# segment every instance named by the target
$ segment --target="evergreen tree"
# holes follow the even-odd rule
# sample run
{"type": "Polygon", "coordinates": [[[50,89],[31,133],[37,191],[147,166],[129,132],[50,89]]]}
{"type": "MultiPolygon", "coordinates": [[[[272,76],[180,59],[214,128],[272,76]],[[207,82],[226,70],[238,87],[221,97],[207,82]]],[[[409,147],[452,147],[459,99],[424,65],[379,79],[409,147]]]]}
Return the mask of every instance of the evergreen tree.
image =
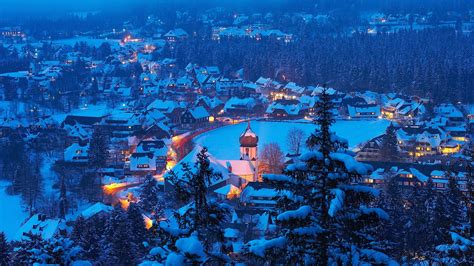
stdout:
{"type": "Polygon", "coordinates": [[[388,162],[394,162],[399,161],[400,158],[398,148],[398,142],[396,134],[395,128],[392,123],[387,127],[387,128],[382,140],[380,152],[381,159],[388,162]]]}
{"type": "Polygon", "coordinates": [[[107,223],[106,217],[100,215],[96,215],[86,220],[82,217],[80,217],[75,221],[73,226],[73,230],[71,234],[71,239],[81,247],[83,251],[85,258],[94,261],[98,261],[104,249],[101,243],[104,236],[106,221],[107,223]]]}
{"type": "Polygon", "coordinates": [[[381,237],[386,243],[385,246],[392,256],[396,258],[401,259],[403,255],[403,251],[405,247],[406,240],[403,228],[407,223],[404,199],[402,189],[399,184],[399,180],[395,173],[389,173],[385,178],[384,189],[380,201],[380,207],[383,207],[390,217],[390,218],[384,225],[380,231],[381,237]]]}
{"type": "Polygon", "coordinates": [[[89,156],[89,164],[91,168],[97,169],[106,166],[109,155],[108,146],[108,138],[107,134],[105,130],[101,128],[96,128],[93,133],[91,138],[88,156],[89,156]]]}
{"type": "Polygon", "coordinates": [[[158,194],[159,190],[157,185],[157,181],[154,179],[152,175],[147,175],[145,178],[144,184],[142,186],[141,199],[139,204],[143,210],[149,213],[152,212],[157,205],[158,203],[158,194]]]}
{"type": "Polygon", "coordinates": [[[107,222],[105,230],[105,236],[103,239],[103,243],[105,250],[102,261],[107,264],[130,265],[135,264],[138,258],[137,256],[137,243],[133,243],[132,231],[135,228],[130,228],[130,225],[128,221],[127,213],[118,205],[111,214],[107,222]]]}
{"type": "Polygon", "coordinates": [[[48,254],[44,254],[43,248],[46,244],[46,240],[45,242],[40,235],[33,234],[28,237],[18,242],[13,243],[13,250],[10,254],[9,258],[10,264],[15,265],[31,265],[35,263],[47,263],[47,260],[51,258],[48,254]]]}
{"type": "Polygon", "coordinates": [[[383,258],[385,263],[392,262],[387,256],[376,250],[374,238],[375,234],[374,230],[379,227],[381,221],[389,217],[381,208],[371,207],[375,199],[379,194],[377,190],[363,185],[353,185],[361,180],[361,175],[368,174],[371,169],[369,165],[356,162],[354,158],[345,152],[348,143],[338,137],[329,129],[334,122],[332,115],[333,105],[328,94],[327,89],[323,89],[317,108],[318,117],[316,121],[320,128],[308,138],[307,144],[312,151],[300,156],[301,163],[292,164],[285,170],[286,175],[264,175],[264,179],[274,184],[279,190],[288,192],[279,199],[277,220],[281,228],[280,235],[286,241],[275,241],[278,243],[285,242],[286,248],[286,262],[293,264],[344,264],[370,262],[383,258]]]}
{"type": "Polygon", "coordinates": [[[0,232],[0,265],[7,265],[8,263],[8,258],[10,250],[10,247],[7,241],[6,236],[3,232],[0,232]]]}
{"type": "Polygon", "coordinates": [[[463,195],[459,188],[456,174],[453,171],[449,170],[445,172],[448,178],[448,184],[446,192],[447,205],[445,210],[448,214],[448,221],[450,225],[449,229],[454,231],[459,230],[462,225],[464,221],[464,216],[465,212],[464,209],[464,205],[462,201],[463,195]]]}
{"type": "Polygon", "coordinates": [[[130,245],[133,245],[134,253],[136,257],[140,258],[144,255],[145,249],[145,243],[147,240],[147,231],[145,225],[144,218],[141,211],[140,207],[134,203],[130,203],[127,213],[128,223],[129,228],[131,228],[131,234],[130,245]]]}
{"type": "Polygon", "coordinates": [[[64,176],[62,176],[61,179],[60,191],[59,206],[59,213],[60,217],[64,219],[66,215],[68,209],[67,194],[65,180],[64,176]]]}

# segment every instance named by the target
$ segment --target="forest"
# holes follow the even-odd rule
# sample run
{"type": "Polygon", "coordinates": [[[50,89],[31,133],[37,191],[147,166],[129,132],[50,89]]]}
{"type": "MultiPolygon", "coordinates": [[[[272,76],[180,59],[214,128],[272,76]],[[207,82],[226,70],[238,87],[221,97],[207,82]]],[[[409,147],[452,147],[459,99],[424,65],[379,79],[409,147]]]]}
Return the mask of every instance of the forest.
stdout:
{"type": "Polygon", "coordinates": [[[168,55],[177,57],[179,63],[185,66],[188,62],[196,62],[204,65],[215,64],[225,71],[234,70],[243,66],[244,74],[243,78],[254,80],[261,76],[296,82],[305,85],[327,84],[341,90],[363,90],[367,89],[380,92],[398,92],[430,97],[435,100],[445,100],[469,102],[474,101],[474,96],[471,90],[474,86],[474,77],[471,72],[474,67],[474,39],[472,35],[463,35],[451,29],[434,29],[432,30],[399,32],[394,34],[382,34],[372,35],[364,33],[357,33],[351,36],[314,36],[286,44],[270,41],[256,41],[252,39],[232,39],[215,42],[204,41],[196,38],[190,39],[178,45],[175,50],[170,50],[168,55]]]}

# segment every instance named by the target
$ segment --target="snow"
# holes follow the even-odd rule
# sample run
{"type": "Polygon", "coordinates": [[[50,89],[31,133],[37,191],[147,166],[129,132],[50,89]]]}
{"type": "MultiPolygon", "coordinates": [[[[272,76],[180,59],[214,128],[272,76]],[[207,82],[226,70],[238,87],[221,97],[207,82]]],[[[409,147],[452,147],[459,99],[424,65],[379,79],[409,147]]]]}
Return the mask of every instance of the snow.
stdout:
{"type": "Polygon", "coordinates": [[[42,239],[47,240],[51,238],[55,235],[58,230],[61,220],[57,219],[43,219],[40,214],[35,214],[24,224],[19,228],[13,240],[20,241],[24,239],[25,234],[30,234],[41,235],[42,239]]]}
{"type": "Polygon", "coordinates": [[[20,227],[23,222],[28,218],[28,213],[24,209],[22,205],[22,201],[20,196],[16,195],[8,195],[6,192],[6,188],[11,184],[7,181],[0,181],[0,222],[0,231],[5,233],[8,240],[13,240],[17,231],[20,227]]]}
{"type": "Polygon", "coordinates": [[[179,250],[184,254],[188,254],[196,256],[202,260],[205,258],[204,248],[203,247],[201,242],[197,239],[197,236],[198,235],[194,234],[189,237],[185,238],[181,238],[177,240],[175,244],[178,249],[179,250]]]}
{"type": "Polygon", "coordinates": [[[240,233],[239,230],[231,228],[225,228],[224,231],[224,237],[227,238],[235,238],[239,237],[240,233]]]}
{"type": "Polygon", "coordinates": [[[365,175],[370,173],[372,171],[372,167],[370,165],[358,162],[351,156],[347,154],[341,153],[332,153],[329,155],[331,159],[343,162],[346,168],[349,172],[356,173],[361,175],[365,175]]]}
{"type": "Polygon", "coordinates": [[[277,220],[282,221],[288,221],[294,219],[302,219],[306,217],[311,214],[312,210],[310,206],[305,205],[295,210],[289,211],[287,211],[282,213],[277,216],[277,220]]]}
{"type": "Polygon", "coordinates": [[[420,172],[420,171],[414,168],[410,168],[410,172],[419,180],[422,182],[426,182],[428,181],[428,177],[420,172]]]}
{"type": "Polygon", "coordinates": [[[87,219],[93,216],[98,213],[102,212],[106,212],[107,213],[112,211],[113,209],[113,207],[106,205],[100,202],[95,203],[95,204],[83,211],[82,211],[81,215],[86,219],[87,219]]]}
{"type": "Polygon", "coordinates": [[[253,240],[248,243],[249,247],[249,251],[254,254],[261,257],[265,257],[265,252],[267,249],[276,248],[282,248],[284,247],[286,243],[286,239],[283,237],[277,237],[279,238],[269,239],[271,240],[261,239],[253,240]]]}
{"type": "Polygon", "coordinates": [[[328,214],[332,217],[334,217],[339,210],[342,209],[342,208],[344,204],[345,194],[343,190],[339,189],[332,189],[331,192],[331,194],[335,197],[331,200],[329,210],[328,209],[328,214]]]}
{"type": "Polygon", "coordinates": [[[380,218],[386,220],[390,219],[389,218],[389,216],[386,212],[379,208],[374,208],[366,207],[365,205],[361,205],[359,209],[365,214],[375,214],[380,218]]]}
{"type": "Polygon", "coordinates": [[[281,174],[265,174],[264,173],[263,178],[268,180],[271,181],[279,181],[288,182],[292,179],[289,176],[281,174]]]}
{"type": "Polygon", "coordinates": [[[185,265],[184,261],[185,257],[180,254],[174,252],[170,254],[169,254],[166,260],[165,265],[170,266],[176,266],[185,265]]]}
{"type": "Polygon", "coordinates": [[[391,259],[385,254],[381,252],[369,249],[362,249],[361,252],[361,254],[372,260],[376,263],[378,264],[382,264],[390,266],[400,265],[397,262],[391,259]]]}
{"type": "MultiPolygon", "coordinates": [[[[196,138],[196,143],[206,147],[216,158],[223,159],[240,159],[240,148],[239,137],[246,128],[248,123],[241,123],[239,124],[226,126],[208,132],[196,138]],[[226,150],[221,148],[226,146],[226,150]]],[[[368,121],[366,120],[338,120],[331,129],[339,136],[345,139],[349,140],[349,148],[353,148],[360,144],[384,133],[390,121],[380,119],[368,121]]],[[[298,128],[303,130],[307,136],[315,130],[316,126],[310,123],[290,122],[251,121],[251,126],[252,130],[259,138],[259,146],[260,148],[269,143],[275,142],[279,144],[284,153],[288,153],[289,149],[287,143],[287,134],[293,128],[298,128]]]]}

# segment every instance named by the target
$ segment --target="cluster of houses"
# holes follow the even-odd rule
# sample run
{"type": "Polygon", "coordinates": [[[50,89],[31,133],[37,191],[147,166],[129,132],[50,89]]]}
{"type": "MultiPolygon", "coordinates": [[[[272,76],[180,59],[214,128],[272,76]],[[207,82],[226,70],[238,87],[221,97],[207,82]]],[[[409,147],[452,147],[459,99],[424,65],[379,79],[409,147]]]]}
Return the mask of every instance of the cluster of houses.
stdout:
{"type": "MultiPolygon", "coordinates": [[[[473,133],[472,105],[467,105],[463,109],[452,104],[441,104],[435,107],[432,114],[416,120],[411,119],[418,116],[414,113],[409,114],[409,119],[407,124],[401,124],[395,127],[398,148],[401,161],[410,162],[417,161],[434,162],[440,162],[447,158],[460,153],[464,150],[469,148],[470,141],[470,137],[473,133]]],[[[370,161],[380,161],[385,159],[381,157],[380,153],[383,143],[384,135],[380,135],[360,145],[357,155],[357,160],[370,161]]],[[[398,113],[389,113],[392,119],[398,113]]],[[[406,108],[412,108],[413,104],[408,104],[406,108]]],[[[417,110],[420,110],[420,106],[416,104],[417,110]]]]}

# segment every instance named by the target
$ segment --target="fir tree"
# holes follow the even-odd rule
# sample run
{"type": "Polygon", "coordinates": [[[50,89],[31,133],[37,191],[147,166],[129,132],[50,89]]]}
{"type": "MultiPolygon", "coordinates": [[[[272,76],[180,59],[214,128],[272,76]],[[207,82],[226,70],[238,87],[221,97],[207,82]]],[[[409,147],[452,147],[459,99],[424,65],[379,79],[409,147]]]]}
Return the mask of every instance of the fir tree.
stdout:
{"type": "Polygon", "coordinates": [[[71,239],[81,247],[84,253],[84,257],[90,260],[95,261],[99,260],[100,256],[104,249],[101,243],[104,236],[105,227],[106,223],[106,217],[97,215],[86,220],[82,217],[80,217],[75,221],[73,226],[73,230],[71,234],[71,239]]]}
{"type": "Polygon", "coordinates": [[[102,261],[107,264],[131,265],[135,264],[137,259],[137,253],[136,243],[133,242],[132,231],[135,228],[130,228],[130,225],[128,221],[127,213],[118,205],[111,214],[107,222],[105,230],[105,236],[103,239],[103,243],[105,250],[102,261]]]}
{"type": "Polygon", "coordinates": [[[361,175],[368,174],[371,169],[368,165],[356,162],[354,158],[346,153],[347,142],[337,137],[330,129],[334,121],[332,117],[332,103],[326,89],[323,89],[317,108],[318,115],[317,122],[319,129],[309,137],[307,144],[312,151],[301,155],[300,159],[301,163],[292,164],[285,170],[286,175],[264,175],[265,179],[272,183],[280,190],[289,192],[281,197],[278,203],[279,214],[277,220],[281,228],[280,236],[286,240],[286,261],[292,264],[343,264],[369,262],[374,260],[374,254],[378,254],[385,259],[386,264],[392,260],[375,249],[374,242],[375,230],[388,215],[382,210],[371,206],[378,195],[378,191],[363,185],[352,185],[360,180],[361,175]]]}
{"type": "Polygon", "coordinates": [[[10,247],[7,241],[5,234],[2,232],[0,232],[0,265],[7,265],[8,263],[8,258],[10,250],[10,247]]]}
{"type": "Polygon", "coordinates": [[[135,203],[131,203],[129,207],[127,212],[128,224],[129,228],[131,228],[131,234],[130,245],[133,245],[134,253],[136,257],[143,257],[145,250],[145,243],[147,240],[147,231],[145,225],[144,218],[141,211],[140,207],[135,203]]]}
{"type": "Polygon", "coordinates": [[[381,147],[380,152],[381,159],[388,162],[394,162],[399,161],[400,158],[398,148],[398,142],[396,134],[395,128],[392,123],[387,127],[386,132],[382,139],[381,147]]]}
{"type": "Polygon", "coordinates": [[[96,128],[93,133],[91,138],[89,151],[88,156],[89,154],[89,164],[92,168],[97,169],[106,166],[109,155],[108,146],[108,138],[107,134],[105,130],[101,128],[96,128]]]}
{"type": "Polygon", "coordinates": [[[463,195],[459,188],[456,174],[453,171],[449,170],[445,172],[448,178],[448,184],[446,192],[447,205],[447,209],[443,210],[448,213],[448,220],[450,224],[450,228],[449,229],[454,231],[459,230],[462,224],[463,224],[465,211],[464,210],[464,205],[462,201],[463,195]]]}
{"type": "Polygon", "coordinates": [[[380,206],[389,214],[390,218],[384,225],[381,231],[381,237],[386,243],[385,245],[392,256],[399,259],[402,257],[404,248],[406,242],[403,227],[407,224],[404,200],[402,190],[400,186],[398,177],[393,173],[389,173],[385,178],[384,188],[382,196],[380,200],[380,206]]]}
{"type": "Polygon", "coordinates": [[[148,212],[152,212],[158,203],[158,194],[159,190],[157,185],[157,181],[154,179],[152,175],[147,175],[145,178],[144,184],[142,186],[140,205],[144,211],[148,212]]]}
{"type": "Polygon", "coordinates": [[[61,218],[65,218],[68,209],[67,194],[65,180],[64,176],[62,176],[61,179],[60,191],[59,206],[59,214],[61,218]]]}

